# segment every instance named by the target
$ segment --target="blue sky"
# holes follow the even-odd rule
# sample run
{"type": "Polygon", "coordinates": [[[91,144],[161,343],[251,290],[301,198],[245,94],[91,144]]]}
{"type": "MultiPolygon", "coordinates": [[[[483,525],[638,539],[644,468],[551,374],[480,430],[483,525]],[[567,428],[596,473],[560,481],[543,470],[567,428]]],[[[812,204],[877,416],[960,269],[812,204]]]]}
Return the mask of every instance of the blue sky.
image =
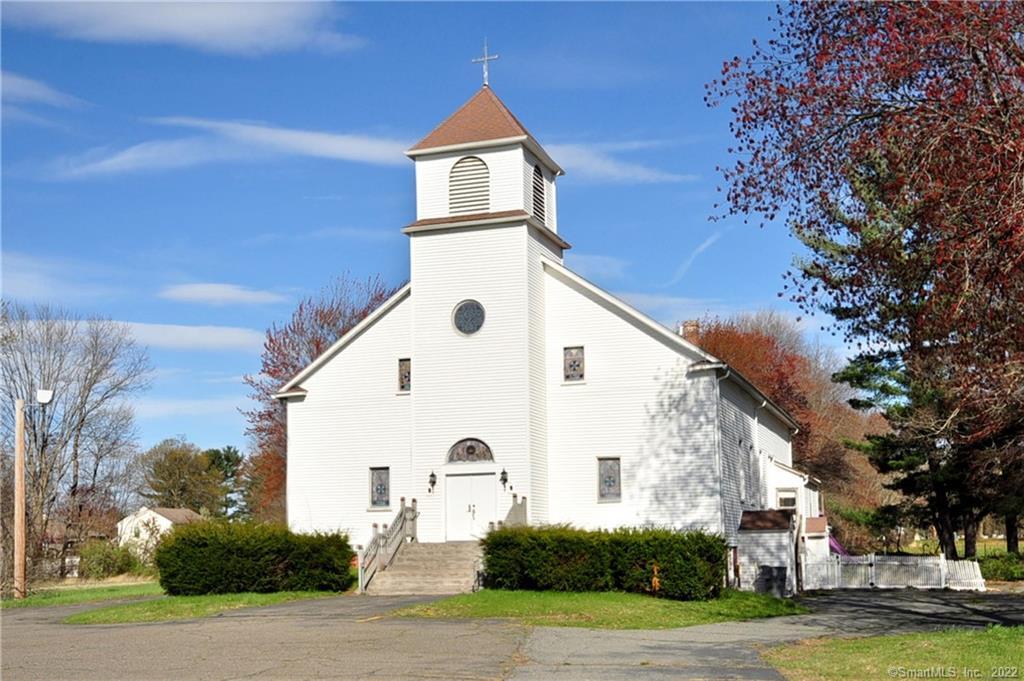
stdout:
{"type": "Polygon", "coordinates": [[[136,406],[142,446],[181,433],[203,446],[245,445],[241,375],[257,371],[263,329],[287,317],[298,297],[314,292],[344,270],[361,277],[378,272],[395,284],[408,276],[408,250],[400,228],[414,219],[413,164],[400,153],[476,92],[482,75],[470,59],[479,54],[484,35],[501,58],[491,67],[491,86],[568,172],[559,182],[559,232],[575,245],[566,262],[579,272],[668,325],[683,318],[772,307],[796,315],[795,308],[776,296],[796,246],[781,224],[760,229],[735,219],[709,223],[729,142],[728,111],[705,108],[703,84],[718,74],[723,60],[747,53],[752,38],[767,36],[770,4],[327,4],[173,5],[4,3],[2,34],[3,102],[2,152],[3,297],[57,303],[81,313],[129,321],[155,365],[154,382],[136,406]]]}

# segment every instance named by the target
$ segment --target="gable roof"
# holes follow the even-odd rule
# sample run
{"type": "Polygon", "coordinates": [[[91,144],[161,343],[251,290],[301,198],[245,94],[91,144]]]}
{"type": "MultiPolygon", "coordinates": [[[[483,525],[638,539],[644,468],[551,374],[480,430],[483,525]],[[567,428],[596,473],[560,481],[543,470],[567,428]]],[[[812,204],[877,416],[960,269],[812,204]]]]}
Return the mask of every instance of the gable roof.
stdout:
{"type": "Polygon", "coordinates": [[[412,151],[470,143],[527,136],[532,137],[522,124],[488,86],[484,85],[479,91],[425,137],[412,147],[412,151]]]}
{"type": "Polygon", "coordinates": [[[361,334],[405,298],[411,292],[411,283],[407,283],[375,310],[344,334],[333,344],[318,357],[287,382],[273,397],[280,399],[305,395],[305,390],[300,389],[299,384],[333,357],[336,353],[361,334]]]}
{"type": "Polygon", "coordinates": [[[564,174],[562,168],[554,161],[526,128],[488,86],[484,85],[478,92],[416,144],[405,152],[407,156],[414,157],[427,154],[521,143],[558,176],[564,174]]]}
{"type": "Polygon", "coordinates": [[[156,507],[148,509],[172,522],[172,524],[185,524],[197,521],[202,520],[202,516],[191,509],[185,508],[156,507]]]}

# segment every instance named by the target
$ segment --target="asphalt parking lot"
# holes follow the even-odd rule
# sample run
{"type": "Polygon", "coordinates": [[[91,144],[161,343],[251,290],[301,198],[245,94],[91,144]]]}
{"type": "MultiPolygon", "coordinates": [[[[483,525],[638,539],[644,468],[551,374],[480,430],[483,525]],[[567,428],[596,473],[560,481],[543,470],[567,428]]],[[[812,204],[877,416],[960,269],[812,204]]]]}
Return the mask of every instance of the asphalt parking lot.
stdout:
{"type": "Polygon", "coordinates": [[[387,616],[394,609],[429,598],[344,596],[238,611],[207,619],[153,624],[72,626],[60,623],[68,614],[97,605],[5,610],[0,617],[3,679],[73,679],[77,681],[120,679],[548,679],[634,679],[639,672],[646,678],[696,679],[701,678],[776,679],[782,678],[759,658],[759,647],[823,635],[863,635],[959,626],[984,626],[991,623],[1024,624],[1024,597],[1018,594],[908,591],[874,592],[847,591],[802,598],[815,610],[809,615],[666,630],[618,631],[568,628],[526,627],[500,620],[421,620],[387,616]]]}

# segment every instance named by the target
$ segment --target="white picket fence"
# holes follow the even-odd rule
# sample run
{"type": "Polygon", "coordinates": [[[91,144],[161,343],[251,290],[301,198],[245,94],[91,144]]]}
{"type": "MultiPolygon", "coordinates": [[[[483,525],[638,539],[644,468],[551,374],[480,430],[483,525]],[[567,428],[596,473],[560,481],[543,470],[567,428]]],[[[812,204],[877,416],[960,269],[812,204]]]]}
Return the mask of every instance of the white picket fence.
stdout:
{"type": "Polygon", "coordinates": [[[936,588],[985,591],[985,584],[977,562],[968,560],[948,560],[943,556],[904,556],[871,554],[862,556],[845,556],[834,554],[826,561],[802,564],[803,590],[828,589],[905,588],[911,587],[923,589],[936,588]]]}

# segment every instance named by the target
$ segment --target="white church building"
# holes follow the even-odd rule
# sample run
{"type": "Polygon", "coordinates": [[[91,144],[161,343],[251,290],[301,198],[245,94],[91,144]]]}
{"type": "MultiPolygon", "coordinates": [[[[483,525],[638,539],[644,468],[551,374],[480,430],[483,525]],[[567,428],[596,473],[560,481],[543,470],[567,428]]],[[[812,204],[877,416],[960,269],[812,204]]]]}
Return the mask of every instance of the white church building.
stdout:
{"type": "Polygon", "coordinates": [[[792,468],[793,419],[727,364],[565,267],[566,237],[586,237],[581,227],[559,228],[556,179],[564,172],[487,85],[407,152],[415,167],[416,219],[402,230],[409,237],[411,281],[280,389],[278,396],[287,405],[287,516],[291,529],[304,532],[344,530],[357,545],[370,543],[376,526],[392,523],[402,499],[417,499],[416,538],[420,544],[474,540],[498,523],[517,516],[530,524],[566,523],[585,528],[652,525],[720,532],[734,548],[731,578],[757,566],[760,557],[744,557],[743,545],[775,544],[782,561],[793,556],[809,518],[824,531],[821,502],[814,480],[792,468]],[[757,515],[771,508],[788,512],[757,515]]]}

